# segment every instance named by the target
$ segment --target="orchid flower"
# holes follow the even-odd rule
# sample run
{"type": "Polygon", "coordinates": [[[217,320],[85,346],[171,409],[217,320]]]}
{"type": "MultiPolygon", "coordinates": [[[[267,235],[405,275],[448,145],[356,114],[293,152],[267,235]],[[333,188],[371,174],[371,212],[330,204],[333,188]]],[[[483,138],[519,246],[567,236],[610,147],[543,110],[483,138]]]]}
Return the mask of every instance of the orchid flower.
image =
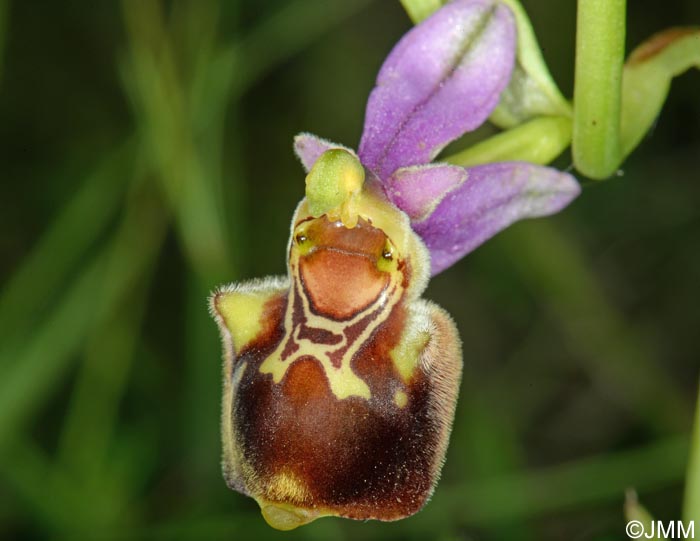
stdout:
{"type": "Polygon", "coordinates": [[[577,182],[565,172],[524,162],[493,163],[467,168],[432,161],[448,143],[482,124],[496,107],[513,71],[517,30],[511,10],[498,0],[454,0],[406,34],[387,57],[368,102],[364,130],[358,152],[305,133],[295,139],[295,150],[307,171],[305,196],[294,214],[288,253],[288,276],[225,286],[211,296],[211,309],[221,331],[225,355],[222,429],[224,475],[230,487],[256,499],[266,520],[275,528],[290,529],[327,515],[359,519],[396,520],[418,512],[429,499],[440,473],[453,421],[461,374],[461,348],[455,324],[444,310],[420,297],[430,278],[518,219],[550,214],[563,208],[580,192],[577,182]]]}

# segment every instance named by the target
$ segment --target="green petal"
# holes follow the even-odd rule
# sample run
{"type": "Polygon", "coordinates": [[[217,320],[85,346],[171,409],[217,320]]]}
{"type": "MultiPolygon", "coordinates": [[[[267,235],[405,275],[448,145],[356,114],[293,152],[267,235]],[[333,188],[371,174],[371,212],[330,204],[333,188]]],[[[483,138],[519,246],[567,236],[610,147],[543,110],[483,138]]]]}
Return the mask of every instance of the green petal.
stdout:
{"type": "Polygon", "coordinates": [[[669,90],[672,78],[693,67],[700,68],[700,28],[671,28],[653,36],[634,51],[630,56],[623,70],[622,91],[621,140],[622,153],[625,157],[636,147],[651,127],[660,112],[669,90]]]}
{"type": "Polygon", "coordinates": [[[553,116],[536,118],[497,134],[462,151],[441,159],[449,163],[466,167],[482,164],[504,161],[524,161],[541,165],[548,164],[561,154],[571,143],[572,126],[571,117],[553,116]]]}
{"type": "Polygon", "coordinates": [[[415,25],[417,24],[426,18],[447,2],[444,0],[399,0],[415,25]]]}

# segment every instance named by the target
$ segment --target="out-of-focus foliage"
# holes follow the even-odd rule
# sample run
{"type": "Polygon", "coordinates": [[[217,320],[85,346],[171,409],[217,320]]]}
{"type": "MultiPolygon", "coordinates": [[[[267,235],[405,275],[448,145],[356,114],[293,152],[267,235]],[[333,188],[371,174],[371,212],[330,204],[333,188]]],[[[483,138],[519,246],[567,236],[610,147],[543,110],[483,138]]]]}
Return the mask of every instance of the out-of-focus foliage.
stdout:
{"type": "MultiPolygon", "coordinates": [[[[417,516],[391,525],[326,519],[286,535],[271,530],[263,522],[254,502],[228,490],[219,473],[220,350],[216,330],[206,311],[206,293],[222,282],[283,272],[289,218],[304,189],[302,170],[291,152],[292,135],[305,129],[353,147],[359,138],[366,99],[382,59],[411,23],[397,0],[277,0],[273,2],[199,0],[99,2],[0,2],[0,538],[5,539],[332,539],[618,539],[624,534],[624,491],[632,486],[657,520],[676,519],[682,496],[700,355],[700,337],[697,331],[700,277],[700,74],[694,71],[675,81],[655,130],[628,159],[619,179],[586,188],[574,206],[556,217],[516,225],[431,282],[427,295],[454,314],[464,342],[465,372],[455,429],[442,479],[431,503],[417,516]]],[[[546,58],[565,94],[571,96],[575,2],[525,1],[546,58]]],[[[700,5],[694,0],[629,3],[627,49],[662,27],[700,22],[700,5]]],[[[566,169],[571,159],[564,155],[557,164],[566,169]]]]}

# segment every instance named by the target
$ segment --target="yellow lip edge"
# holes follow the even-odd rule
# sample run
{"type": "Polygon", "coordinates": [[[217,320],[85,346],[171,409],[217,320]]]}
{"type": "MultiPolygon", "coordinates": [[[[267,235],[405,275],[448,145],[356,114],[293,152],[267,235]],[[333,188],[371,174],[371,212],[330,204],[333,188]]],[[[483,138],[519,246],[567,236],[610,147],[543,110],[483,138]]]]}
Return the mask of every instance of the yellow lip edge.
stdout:
{"type": "Polygon", "coordinates": [[[292,505],[281,503],[275,503],[259,502],[262,516],[269,526],[278,530],[284,531],[288,531],[307,524],[325,515],[323,515],[316,511],[312,511],[296,507],[292,505]]]}

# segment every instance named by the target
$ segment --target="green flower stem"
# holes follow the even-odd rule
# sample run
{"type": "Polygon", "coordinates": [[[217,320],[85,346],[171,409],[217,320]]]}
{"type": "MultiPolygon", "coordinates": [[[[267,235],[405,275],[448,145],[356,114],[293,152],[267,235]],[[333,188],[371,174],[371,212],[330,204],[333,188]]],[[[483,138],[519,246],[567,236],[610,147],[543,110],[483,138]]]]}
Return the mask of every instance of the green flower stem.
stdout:
{"type": "Polygon", "coordinates": [[[525,161],[542,165],[548,164],[563,152],[570,145],[572,133],[572,123],[570,118],[559,116],[553,117],[540,117],[493,136],[462,151],[444,158],[449,163],[466,167],[482,164],[503,161],[525,161]]]}
{"type": "Polygon", "coordinates": [[[613,174],[619,165],[621,157],[620,135],[621,84],[624,53],[626,0],[579,0],[577,20],[573,139],[573,155],[576,168],[589,178],[604,179],[613,174]]]}
{"type": "Polygon", "coordinates": [[[700,387],[699,385],[698,398],[692,432],[690,452],[687,471],[685,492],[683,514],[683,518],[686,523],[694,521],[696,525],[700,525],[700,387]]]}

